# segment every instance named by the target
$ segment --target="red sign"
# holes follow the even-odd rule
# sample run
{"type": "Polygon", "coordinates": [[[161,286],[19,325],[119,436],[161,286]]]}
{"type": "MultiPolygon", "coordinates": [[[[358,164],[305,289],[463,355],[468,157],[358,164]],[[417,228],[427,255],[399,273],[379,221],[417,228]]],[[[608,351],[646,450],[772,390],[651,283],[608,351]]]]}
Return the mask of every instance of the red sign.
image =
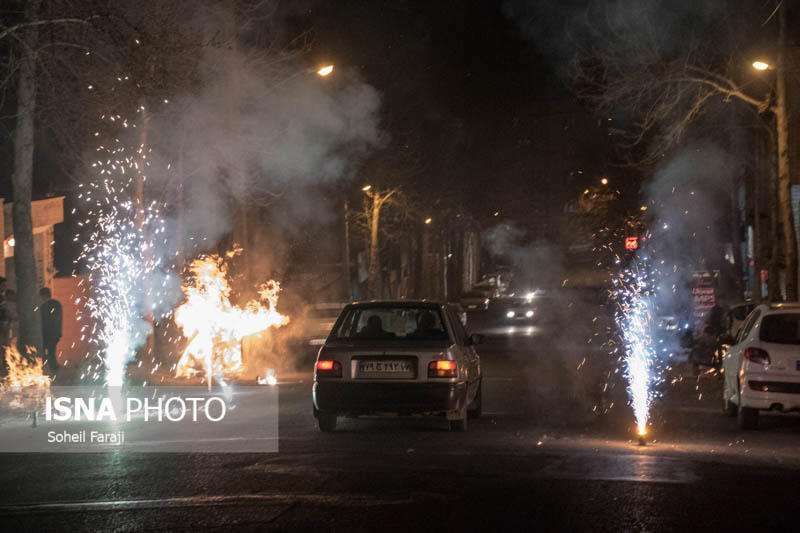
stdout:
{"type": "Polygon", "coordinates": [[[716,287],[719,275],[719,271],[713,271],[709,272],[693,272],[694,284],[691,291],[693,298],[693,318],[695,323],[695,327],[699,332],[708,319],[708,315],[710,311],[714,306],[716,302],[716,287]]]}
{"type": "Polygon", "coordinates": [[[634,250],[638,249],[639,244],[638,241],[638,237],[626,237],[625,242],[625,249],[628,250],[634,250]]]}

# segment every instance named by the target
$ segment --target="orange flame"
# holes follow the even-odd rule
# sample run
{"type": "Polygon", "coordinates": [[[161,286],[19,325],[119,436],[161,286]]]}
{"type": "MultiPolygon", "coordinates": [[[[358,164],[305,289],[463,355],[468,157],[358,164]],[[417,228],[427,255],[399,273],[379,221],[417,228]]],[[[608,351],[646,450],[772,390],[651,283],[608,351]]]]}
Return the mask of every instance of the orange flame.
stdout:
{"type": "MultiPolygon", "coordinates": [[[[259,287],[259,300],[251,300],[243,307],[234,306],[230,301],[231,289],[229,285],[227,267],[223,258],[216,254],[194,260],[189,268],[193,278],[182,287],[187,300],[175,310],[175,321],[182,329],[189,342],[176,367],[176,377],[190,377],[202,372],[210,387],[214,377],[221,378],[241,375],[243,370],[241,346],[242,339],[273,327],[279,327],[289,323],[289,318],[279,313],[276,309],[280,287],[278,282],[271,280],[259,287]]],[[[239,253],[242,249],[236,249],[225,254],[229,259],[239,253]]]]}
{"type": "Polygon", "coordinates": [[[51,384],[51,378],[44,373],[44,361],[33,355],[33,350],[29,351],[28,357],[23,356],[16,348],[16,342],[12,339],[11,345],[5,349],[5,362],[8,374],[0,383],[0,389],[9,391],[11,395],[8,406],[19,408],[41,403],[51,384]]]}
{"type": "Polygon", "coordinates": [[[44,360],[34,356],[24,357],[19,352],[12,341],[12,346],[6,348],[5,353],[5,361],[8,374],[1,384],[6,388],[16,389],[33,386],[44,387],[49,387],[51,378],[44,373],[44,360]]]}

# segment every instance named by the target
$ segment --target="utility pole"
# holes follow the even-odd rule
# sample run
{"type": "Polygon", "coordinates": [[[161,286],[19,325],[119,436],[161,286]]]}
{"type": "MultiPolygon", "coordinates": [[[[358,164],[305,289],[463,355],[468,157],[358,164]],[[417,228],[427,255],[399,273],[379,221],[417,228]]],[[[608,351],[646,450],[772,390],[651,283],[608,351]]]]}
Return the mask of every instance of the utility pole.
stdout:
{"type": "Polygon", "coordinates": [[[754,176],[754,231],[753,244],[754,268],[753,291],[753,297],[755,301],[760,303],[763,300],[761,274],[761,259],[762,257],[760,245],[760,197],[761,155],[761,144],[759,143],[756,148],[756,160],[754,176]]]}
{"type": "MultiPolygon", "coordinates": [[[[155,349],[155,323],[152,310],[153,306],[153,286],[151,276],[144,280],[144,315],[143,319],[149,324],[151,332],[147,337],[146,343],[148,356],[152,356],[155,349]]],[[[136,207],[135,218],[138,229],[141,232],[145,223],[145,212],[144,185],[145,177],[142,170],[148,167],[144,163],[142,169],[137,172],[136,181],[136,207]]],[[[149,151],[147,141],[150,117],[149,113],[146,107],[144,97],[140,101],[140,108],[142,115],[141,125],[139,129],[139,149],[143,158],[147,158],[149,151]]],[[[152,250],[145,250],[143,253],[146,259],[152,258],[152,250]]]]}
{"type": "Polygon", "coordinates": [[[345,294],[349,301],[353,301],[350,254],[350,241],[349,218],[349,209],[348,202],[346,199],[344,202],[344,277],[346,285],[345,290],[345,294]]]}

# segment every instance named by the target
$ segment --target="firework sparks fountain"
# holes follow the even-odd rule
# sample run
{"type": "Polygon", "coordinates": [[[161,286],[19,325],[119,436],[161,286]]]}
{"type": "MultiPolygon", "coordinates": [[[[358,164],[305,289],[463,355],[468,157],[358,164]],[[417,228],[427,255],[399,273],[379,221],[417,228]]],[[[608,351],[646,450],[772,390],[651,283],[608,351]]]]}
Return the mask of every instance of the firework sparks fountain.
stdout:
{"type": "MultiPolygon", "coordinates": [[[[95,380],[102,374],[107,386],[117,387],[123,385],[127,362],[135,356],[135,350],[144,340],[151,328],[144,318],[161,303],[152,289],[152,276],[160,267],[160,257],[154,250],[166,241],[165,224],[156,201],[145,205],[136,194],[136,188],[146,181],[145,169],[150,165],[147,159],[149,151],[144,145],[130,147],[116,138],[112,146],[98,146],[97,159],[92,165],[97,173],[96,178],[81,187],[82,191],[79,197],[87,207],[87,218],[79,224],[92,230],[89,235],[82,238],[85,242],[79,260],[89,269],[92,286],[92,294],[86,303],[96,326],[92,331],[93,341],[99,345],[102,368],[94,372],[95,380]]],[[[129,125],[121,116],[101,117],[125,128],[129,125]]]]}
{"type": "Polygon", "coordinates": [[[628,384],[627,390],[636,422],[639,445],[644,445],[647,431],[650,407],[655,396],[655,386],[658,380],[656,376],[656,357],[651,334],[653,322],[652,299],[654,288],[649,266],[645,259],[636,259],[632,266],[623,270],[613,281],[615,289],[613,295],[617,303],[615,318],[623,340],[624,350],[622,357],[624,375],[628,384]]]}

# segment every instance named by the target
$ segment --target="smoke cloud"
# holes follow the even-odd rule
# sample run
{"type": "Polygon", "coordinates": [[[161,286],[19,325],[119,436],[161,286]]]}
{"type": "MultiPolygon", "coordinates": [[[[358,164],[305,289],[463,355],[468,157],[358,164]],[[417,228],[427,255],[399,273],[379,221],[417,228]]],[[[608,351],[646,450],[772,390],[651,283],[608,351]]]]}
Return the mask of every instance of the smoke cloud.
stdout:
{"type": "Polygon", "coordinates": [[[328,182],[347,176],[366,152],[377,143],[380,99],[376,90],[351,72],[336,72],[331,79],[321,78],[299,61],[282,62],[278,67],[269,64],[269,58],[257,52],[247,53],[224,49],[212,49],[202,58],[199,89],[172,99],[170,113],[152,123],[152,130],[160,148],[171,157],[171,171],[160,178],[175,191],[179,180],[183,181],[184,237],[206,238],[213,242],[230,230],[237,203],[250,199],[268,200],[282,199],[291,205],[292,225],[314,219],[327,211],[323,199],[295,192],[307,185],[328,182]]]}
{"type": "Polygon", "coordinates": [[[691,293],[688,289],[694,270],[721,268],[720,259],[726,255],[727,242],[730,244],[729,221],[733,178],[738,169],[738,158],[711,144],[687,146],[655,172],[644,191],[648,209],[651,245],[641,253],[654,253],[662,274],[657,303],[664,314],[680,313],[682,321],[688,321],[691,308],[691,293]]]}
{"type": "Polygon", "coordinates": [[[537,288],[550,289],[560,287],[564,278],[565,268],[562,255],[558,247],[546,241],[530,241],[523,230],[511,223],[503,223],[495,226],[485,231],[482,240],[486,245],[490,253],[497,262],[512,269],[515,276],[515,284],[519,290],[529,290],[537,288]]]}

